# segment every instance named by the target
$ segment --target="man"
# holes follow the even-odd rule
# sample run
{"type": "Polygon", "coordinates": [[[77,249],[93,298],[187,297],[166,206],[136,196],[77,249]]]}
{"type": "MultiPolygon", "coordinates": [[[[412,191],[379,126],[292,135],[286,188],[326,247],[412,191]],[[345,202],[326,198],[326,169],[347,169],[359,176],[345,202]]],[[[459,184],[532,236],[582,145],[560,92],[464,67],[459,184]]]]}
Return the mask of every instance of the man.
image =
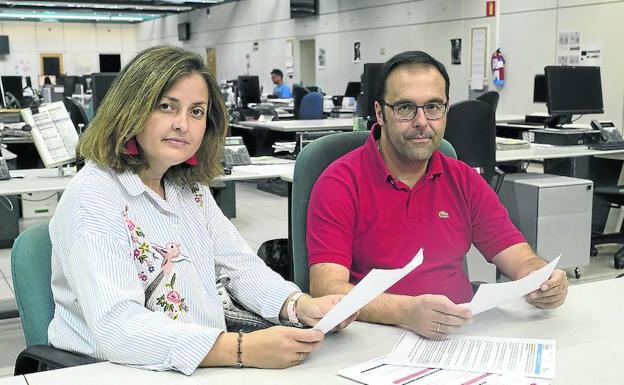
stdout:
{"type": "Polygon", "coordinates": [[[271,72],[271,77],[272,81],[275,86],[273,90],[273,95],[279,98],[292,98],[292,92],[289,86],[284,83],[283,78],[283,74],[281,70],[277,69],[273,69],[271,72]]]}
{"type": "MultiPolygon", "coordinates": [[[[412,51],[396,55],[383,65],[380,71],[375,113],[378,122],[365,144],[332,163],[319,178],[312,192],[308,213],[307,242],[309,255],[311,292],[313,296],[347,292],[373,268],[399,268],[408,263],[422,246],[424,253],[423,264],[361,310],[359,320],[405,326],[426,337],[442,338],[471,320],[472,313],[458,304],[469,302],[472,296],[471,285],[463,269],[463,259],[473,242],[486,258],[512,279],[518,279],[545,265],[510,221],[505,209],[494,192],[478,173],[464,163],[443,155],[438,150],[444,134],[449,96],[449,77],[443,65],[424,52],[412,51]]],[[[542,308],[553,308],[561,305],[567,293],[567,280],[565,272],[556,269],[541,288],[527,296],[527,302],[542,308]]]]}

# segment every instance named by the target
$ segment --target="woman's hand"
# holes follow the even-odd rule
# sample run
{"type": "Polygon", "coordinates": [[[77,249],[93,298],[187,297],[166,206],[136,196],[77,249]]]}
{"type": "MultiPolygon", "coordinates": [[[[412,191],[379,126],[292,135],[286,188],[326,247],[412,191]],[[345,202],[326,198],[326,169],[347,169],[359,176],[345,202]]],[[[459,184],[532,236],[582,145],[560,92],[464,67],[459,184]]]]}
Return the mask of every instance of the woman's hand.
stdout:
{"type": "Polygon", "coordinates": [[[297,365],[311,352],[319,348],[324,338],[324,334],[320,331],[312,329],[302,329],[280,326],[276,326],[269,328],[243,335],[241,346],[241,361],[244,366],[263,368],[285,368],[297,365]]]}
{"type": "MultiPolygon", "coordinates": [[[[341,300],[344,295],[330,295],[314,298],[306,294],[297,300],[296,309],[297,317],[302,324],[310,326],[315,326],[325,314],[326,314],[341,300]]],[[[356,319],[360,312],[357,312],[342,322],[331,331],[335,332],[344,328],[356,319]]]]}

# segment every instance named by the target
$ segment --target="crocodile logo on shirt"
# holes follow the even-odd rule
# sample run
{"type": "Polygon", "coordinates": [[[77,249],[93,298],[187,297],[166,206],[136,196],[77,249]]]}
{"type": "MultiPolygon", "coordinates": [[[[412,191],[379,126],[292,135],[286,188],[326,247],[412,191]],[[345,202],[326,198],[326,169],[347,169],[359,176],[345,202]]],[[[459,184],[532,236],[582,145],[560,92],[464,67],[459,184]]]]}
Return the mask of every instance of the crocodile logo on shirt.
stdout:
{"type": "Polygon", "coordinates": [[[438,212],[438,216],[442,219],[447,219],[449,218],[449,214],[445,211],[442,210],[438,212]]]}

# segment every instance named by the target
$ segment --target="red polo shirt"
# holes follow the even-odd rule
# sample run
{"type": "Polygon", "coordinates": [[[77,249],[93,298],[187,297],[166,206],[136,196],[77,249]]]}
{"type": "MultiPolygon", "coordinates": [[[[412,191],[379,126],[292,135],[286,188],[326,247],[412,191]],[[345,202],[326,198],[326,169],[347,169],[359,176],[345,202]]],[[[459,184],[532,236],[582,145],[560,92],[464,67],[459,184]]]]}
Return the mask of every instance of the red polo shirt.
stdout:
{"type": "Polygon", "coordinates": [[[422,246],[424,253],[424,263],[389,289],[388,293],[409,295],[432,294],[443,294],[456,303],[468,302],[472,297],[471,285],[463,269],[463,260],[472,242],[488,261],[507,247],[526,241],[511,222],[505,209],[492,189],[476,171],[463,162],[447,157],[438,151],[433,153],[424,176],[411,189],[390,174],[381,157],[375,140],[380,134],[380,128],[373,131],[364,145],[348,153],[331,164],[318,179],[312,191],[308,210],[307,241],[310,265],[327,262],[343,265],[350,270],[350,282],[356,284],[373,268],[391,269],[403,267],[422,246]]]}

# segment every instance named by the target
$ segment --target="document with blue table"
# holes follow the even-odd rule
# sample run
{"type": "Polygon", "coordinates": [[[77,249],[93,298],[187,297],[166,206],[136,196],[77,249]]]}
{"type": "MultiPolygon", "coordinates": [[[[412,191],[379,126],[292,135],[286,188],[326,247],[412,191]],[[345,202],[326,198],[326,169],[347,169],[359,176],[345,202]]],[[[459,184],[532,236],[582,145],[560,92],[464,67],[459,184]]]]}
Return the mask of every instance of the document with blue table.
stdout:
{"type": "MultiPolygon", "coordinates": [[[[411,383],[415,383],[418,376],[427,377],[423,384],[469,384],[478,383],[483,384],[510,383],[507,377],[518,379],[517,383],[546,384],[548,382],[537,382],[534,378],[551,379],[555,377],[556,340],[452,335],[442,340],[427,339],[412,332],[405,332],[388,356],[342,370],[339,374],[367,384],[386,383],[390,376],[395,379],[387,383],[402,384],[401,380],[409,378],[411,383]],[[441,382],[432,381],[433,377],[438,378],[441,382]],[[530,382],[525,382],[529,378],[533,378],[530,382]],[[362,381],[370,376],[369,381],[362,381]],[[385,373],[380,378],[379,373],[385,373]],[[487,376],[487,381],[481,381],[487,376]]],[[[421,264],[424,258],[421,250],[403,269],[385,270],[374,269],[324,317],[315,328],[326,332],[358,310],[421,264]]],[[[526,295],[539,288],[549,277],[559,261],[560,255],[547,265],[523,278],[515,281],[481,285],[471,302],[463,305],[469,308],[475,315],[526,295]]]]}

